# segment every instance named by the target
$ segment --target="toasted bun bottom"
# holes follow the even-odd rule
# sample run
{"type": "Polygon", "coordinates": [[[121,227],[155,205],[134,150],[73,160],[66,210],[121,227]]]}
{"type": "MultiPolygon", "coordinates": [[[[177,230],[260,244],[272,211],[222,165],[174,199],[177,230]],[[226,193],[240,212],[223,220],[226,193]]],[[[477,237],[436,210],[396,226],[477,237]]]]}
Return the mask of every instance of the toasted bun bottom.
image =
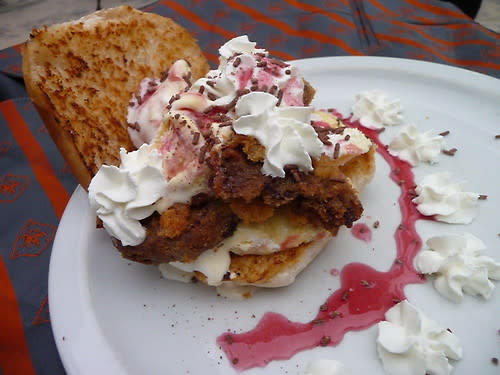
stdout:
{"type": "MultiPolygon", "coordinates": [[[[310,264],[325,247],[331,238],[330,234],[326,234],[313,241],[293,248],[269,254],[259,255],[252,254],[242,255],[231,254],[231,262],[229,268],[229,272],[231,276],[228,280],[224,280],[217,288],[218,293],[229,298],[247,298],[251,296],[256,287],[271,288],[283,287],[292,284],[300,272],[310,264]]],[[[206,276],[199,272],[187,273],[179,270],[168,264],[161,264],[160,269],[165,278],[181,281],[197,280],[207,284],[206,276]]]]}

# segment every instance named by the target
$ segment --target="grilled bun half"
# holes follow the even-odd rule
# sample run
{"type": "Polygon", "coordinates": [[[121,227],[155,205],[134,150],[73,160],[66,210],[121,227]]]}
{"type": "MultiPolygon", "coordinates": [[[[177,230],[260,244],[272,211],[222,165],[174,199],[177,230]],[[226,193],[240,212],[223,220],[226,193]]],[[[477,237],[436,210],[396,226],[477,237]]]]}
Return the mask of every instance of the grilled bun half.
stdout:
{"type": "Polygon", "coordinates": [[[315,258],[342,226],[349,226],[361,216],[363,209],[357,193],[371,180],[375,169],[373,144],[357,130],[348,128],[331,113],[312,110],[313,89],[291,64],[273,58],[245,37],[235,38],[222,46],[219,69],[211,70],[197,43],[187,31],[169,19],[123,6],[96,12],[78,20],[35,30],[23,47],[23,72],[28,93],[56,144],[81,185],[88,190],[90,202],[123,258],[158,266],[166,278],[187,281],[196,280],[218,288],[225,295],[249,296],[254,287],[281,287],[291,284],[299,273],[315,258]],[[276,120],[273,136],[288,132],[275,156],[280,160],[292,157],[292,163],[285,162],[270,172],[264,169],[268,159],[267,138],[252,134],[253,122],[235,124],[244,117],[253,116],[267,133],[265,118],[284,118],[287,129],[275,130],[283,124],[276,120]],[[315,157],[310,157],[303,147],[314,147],[315,157]],[[269,106],[267,114],[259,113],[262,106],[269,106]]]}
{"type": "Polygon", "coordinates": [[[122,146],[128,150],[134,149],[127,132],[127,104],[143,78],[147,76],[158,76],[176,60],[182,58],[190,63],[193,79],[202,76],[208,71],[208,63],[196,41],[186,30],[169,18],[136,10],[127,5],[115,8],[101,10],[77,20],[33,30],[28,41],[22,47],[23,63],[22,67],[27,92],[43,120],[51,136],[80,184],[87,189],[91,179],[103,164],[116,165],[119,161],[119,150],[122,146]]]}

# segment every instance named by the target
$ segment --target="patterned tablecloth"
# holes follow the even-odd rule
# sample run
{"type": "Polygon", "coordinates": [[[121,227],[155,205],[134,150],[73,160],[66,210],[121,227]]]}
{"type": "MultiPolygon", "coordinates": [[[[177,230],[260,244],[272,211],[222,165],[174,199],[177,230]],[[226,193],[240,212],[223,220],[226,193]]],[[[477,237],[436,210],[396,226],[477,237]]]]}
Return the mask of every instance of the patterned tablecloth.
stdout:
{"type": "MultiPolygon", "coordinates": [[[[174,19],[194,34],[212,65],[217,65],[217,48],[234,36],[245,34],[276,56],[288,60],[321,56],[357,55],[388,56],[423,60],[456,66],[500,78],[500,35],[486,29],[473,21],[449,3],[433,0],[322,0],[308,1],[286,0],[257,1],[233,0],[171,0],[155,3],[145,9],[174,19]]],[[[66,204],[77,184],[68,167],[54,145],[36,111],[26,96],[22,81],[20,47],[15,46],[0,52],[0,375],[59,374],[65,373],[57,352],[51,329],[47,288],[49,263],[54,236],[66,204]]]]}

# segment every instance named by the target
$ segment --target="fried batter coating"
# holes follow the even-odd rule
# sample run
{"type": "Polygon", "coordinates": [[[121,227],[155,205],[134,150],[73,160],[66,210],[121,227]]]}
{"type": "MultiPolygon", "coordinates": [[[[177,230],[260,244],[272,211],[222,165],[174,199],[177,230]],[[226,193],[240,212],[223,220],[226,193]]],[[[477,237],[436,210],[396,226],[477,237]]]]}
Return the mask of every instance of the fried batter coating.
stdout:
{"type": "Polygon", "coordinates": [[[235,199],[244,199],[247,203],[258,197],[267,182],[272,179],[268,176],[264,176],[261,172],[261,165],[247,159],[246,154],[242,151],[239,143],[233,142],[222,147],[221,154],[215,153],[211,153],[208,162],[212,173],[211,186],[216,196],[224,200],[235,199]]]}
{"type": "Polygon", "coordinates": [[[178,236],[170,238],[161,234],[161,216],[157,214],[145,219],[143,223],[147,229],[146,240],[138,246],[122,246],[119,240],[114,241],[115,246],[119,249],[123,257],[142,263],[151,264],[167,263],[173,261],[190,262],[197,258],[202,252],[215,246],[233,233],[239,220],[237,216],[233,213],[227,204],[217,200],[196,208],[191,208],[187,219],[186,229],[178,236]]]}
{"type": "Polygon", "coordinates": [[[247,157],[240,144],[242,138],[234,138],[232,142],[222,148],[220,154],[212,155],[211,161],[213,177],[211,187],[215,195],[224,200],[243,198],[247,203],[258,196],[266,206],[277,207],[291,204],[297,215],[301,215],[307,218],[309,223],[326,229],[335,235],[339,227],[343,225],[349,226],[362,215],[362,206],[353,187],[339,168],[324,160],[324,168],[320,169],[320,175],[305,173],[290,169],[284,178],[272,178],[261,173],[261,163],[251,162],[247,157]]]}
{"type": "Polygon", "coordinates": [[[186,204],[175,204],[160,214],[159,229],[159,236],[170,238],[173,238],[180,235],[187,227],[188,223],[189,225],[188,219],[190,211],[190,206],[186,204]]]}
{"type": "Polygon", "coordinates": [[[250,202],[247,202],[239,200],[234,200],[230,202],[230,207],[233,212],[245,223],[256,223],[263,222],[272,217],[274,213],[274,208],[270,206],[263,203],[259,198],[250,202]]]}

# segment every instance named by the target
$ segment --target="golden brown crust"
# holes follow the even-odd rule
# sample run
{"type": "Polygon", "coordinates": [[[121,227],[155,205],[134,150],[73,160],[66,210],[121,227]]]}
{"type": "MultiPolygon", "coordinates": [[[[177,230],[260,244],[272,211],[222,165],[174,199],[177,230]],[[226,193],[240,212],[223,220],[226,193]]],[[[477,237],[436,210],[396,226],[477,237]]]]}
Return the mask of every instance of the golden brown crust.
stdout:
{"type": "Polygon", "coordinates": [[[274,208],[270,206],[265,204],[259,199],[256,199],[250,202],[246,202],[242,200],[234,200],[229,203],[231,210],[245,223],[259,223],[264,222],[268,219],[272,217],[274,213],[274,208]]]}
{"type": "Polygon", "coordinates": [[[39,112],[51,136],[81,185],[86,189],[91,179],[102,164],[117,164],[119,160],[119,148],[134,149],[128,137],[126,117],[128,101],[144,77],[157,77],[177,59],[183,58],[190,62],[194,79],[204,75],[209,67],[197,43],[187,31],[170,19],[153,14],[141,12],[128,6],[123,6],[96,12],[79,20],[34,30],[22,49],[23,59],[23,72],[28,94],[39,112]]]}

